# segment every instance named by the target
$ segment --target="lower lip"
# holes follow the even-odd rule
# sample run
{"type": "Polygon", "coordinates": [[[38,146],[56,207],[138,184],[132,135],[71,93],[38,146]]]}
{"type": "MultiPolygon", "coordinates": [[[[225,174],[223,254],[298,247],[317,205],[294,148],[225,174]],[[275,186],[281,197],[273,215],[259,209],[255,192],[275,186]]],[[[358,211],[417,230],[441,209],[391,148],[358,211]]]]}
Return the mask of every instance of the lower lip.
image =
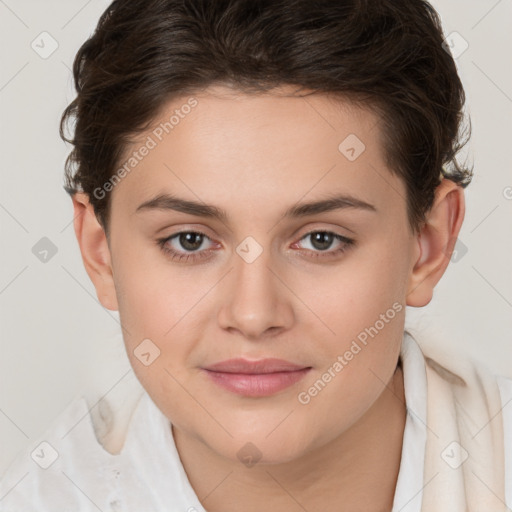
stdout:
{"type": "Polygon", "coordinates": [[[241,374],[218,372],[208,370],[204,370],[213,381],[221,387],[237,394],[250,397],[262,397],[271,395],[289,387],[301,380],[307,374],[311,368],[305,368],[297,371],[280,372],[264,374],[241,374]]]}

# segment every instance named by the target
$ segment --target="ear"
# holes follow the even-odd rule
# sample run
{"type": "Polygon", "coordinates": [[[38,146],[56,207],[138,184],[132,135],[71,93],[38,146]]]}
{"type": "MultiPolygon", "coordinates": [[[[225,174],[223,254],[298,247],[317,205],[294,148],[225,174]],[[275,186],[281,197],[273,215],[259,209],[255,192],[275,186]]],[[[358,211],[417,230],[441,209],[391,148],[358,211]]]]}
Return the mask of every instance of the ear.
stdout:
{"type": "Polygon", "coordinates": [[[111,260],[111,256],[105,231],[97,219],[93,208],[86,193],[75,193],[72,198],[74,211],[74,228],[82,256],[84,266],[95,287],[98,298],[102,305],[109,310],[118,310],[117,295],[116,297],[111,260]]]}
{"type": "Polygon", "coordinates": [[[465,202],[463,189],[451,180],[444,178],[436,189],[434,202],[426,217],[426,221],[416,238],[418,256],[410,276],[406,304],[415,307],[421,307],[426,305],[431,301],[434,288],[444,273],[449,263],[465,214],[465,202]]]}

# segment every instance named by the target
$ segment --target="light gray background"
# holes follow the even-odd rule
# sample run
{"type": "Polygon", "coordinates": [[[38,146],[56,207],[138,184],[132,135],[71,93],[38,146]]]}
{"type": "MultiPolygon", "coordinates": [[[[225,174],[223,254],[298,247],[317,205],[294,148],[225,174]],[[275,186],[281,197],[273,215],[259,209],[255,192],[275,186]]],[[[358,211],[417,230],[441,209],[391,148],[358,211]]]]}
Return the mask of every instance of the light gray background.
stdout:
{"type": "MultiPolygon", "coordinates": [[[[84,393],[99,397],[111,391],[127,374],[127,362],[120,345],[118,316],[101,307],[83,266],[73,230],[71,201],[62,189],[63,163],[70,149],[58,137],[58,122],[63,109],[74,97],[69,68],[80,44],[91,34],[99,16],[109,3],[105,0],[30,1],[0,0],[1,65],[0,70],[0,127],[2,184],[0,191],[0,221],[2,240],[0,274],[1,342],[0,363],[0,474],[20,449],[38,437],[77,394],[84,393]],[[58,252],[46,262],[41,262],[31,250],[42,237],[50,238],[58,252]],[[34,40],[39,52],[51,50],[51,40],[40,34],[46,30],[59,45],[51,55],[44,59],[30,46],[34,40]]],[[[465,40],[469,46],[456,60],[467,94],[467,111],[472,118],[473,135],[465,153],[474,163],[476,176],[466,192],[467,212],[460,236],[458,261],[452,261],[429,306],[418,310],[408,308],[407,326],[432,338],[434,343],[452,344],[501,374],[512,377],[512,191],[511,152],[512,122],[511,37],[512,0],[436,0],[433,4],[442,17],[446,37],[455,31],[463,38],[454,45],[459,52],[465,40]]]]}

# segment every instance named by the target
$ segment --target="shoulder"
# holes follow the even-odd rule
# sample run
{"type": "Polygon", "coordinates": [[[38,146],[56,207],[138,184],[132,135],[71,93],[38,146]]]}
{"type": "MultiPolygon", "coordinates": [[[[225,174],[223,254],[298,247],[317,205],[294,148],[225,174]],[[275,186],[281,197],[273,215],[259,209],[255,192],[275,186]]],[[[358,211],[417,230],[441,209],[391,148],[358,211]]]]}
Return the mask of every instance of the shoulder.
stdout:
{"type": "Polygon", "coordinates": [[[145,392],[130,401],[129,414],[113,401],[101,407],[95,405],[89,409],[85,398],[77,397],[55,421],[45,434],[23,451],[10,466],[0,482],[0,511],[5,512],[52,512],[69,510],[113,512],[119,510],[127,511],[180,509],[187,510],[193,503],[198,511],[203,509],[189,485],[174,444],[169,422],[145,392]]]}
{"type": "MultiPolygon", "coordinates": [[[[502,486],[504,476],[505,500],[510,508],[512,501],[512,379],[498,375],[485,365],[467,355],[458,353],[449,343],[448,339],[428,339],[424,336],[414,338],[407,331],[402,352],[405,356],[413,354],[418,361],[424,358],[424,364],[416,364],[415,373],[420,374],[425,385],[426,392],[422,403],[427,403],[426,412],[429,428],[427,435],[432,431],[436,431],[436,436],[430,436],[430,450],[429,471],[446,471],[449,478],[452,467],[441,464],[437,456],[455,439],[472,455],[464,466],[464,473],[470,475],[474,468],[484,471],[490,479],[496,479],[497,485],[502,486]],[[495,465],[495,456],[506,464],[495,465]]],[[[451,492],[449,484],[443,488],[447,493],[451,492]]],[[[443,482],[450,480],[443,477],[443,482]]]]}
{"type": "Polygon", "coordinates": [[[5,512],[24,511],[88,510],[93,501],[103,502],[108,490],[108,479],[105,474],[109,470],[108,455],[98,441],[94,431],[90,411],[84,397],[76,397],[37,441],[33,442],[18,455],[0,480],[0,509],[5,512]],[[92,480],[96,483],[93,489],[89,490],[88,485],[92,480]],[[103,486],[98,487],[98,482],[105,482],[103,486]]]}

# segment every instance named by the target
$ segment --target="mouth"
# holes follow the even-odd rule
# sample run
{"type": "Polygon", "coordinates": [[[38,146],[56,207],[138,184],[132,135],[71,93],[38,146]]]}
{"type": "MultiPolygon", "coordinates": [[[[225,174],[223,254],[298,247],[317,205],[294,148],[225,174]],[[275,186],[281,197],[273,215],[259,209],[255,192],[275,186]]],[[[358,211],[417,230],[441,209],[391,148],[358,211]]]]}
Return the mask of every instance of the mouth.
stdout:
{"type": "Polygon", "coordinates": [[[217,385],[235,394],[250,397],[260,397],[269,396],[289,387],[301,380],[312,368],[277,359],[265,359],[254,361],[242,359],[233,359],[221,362],[200,369],[217,385]]]}

